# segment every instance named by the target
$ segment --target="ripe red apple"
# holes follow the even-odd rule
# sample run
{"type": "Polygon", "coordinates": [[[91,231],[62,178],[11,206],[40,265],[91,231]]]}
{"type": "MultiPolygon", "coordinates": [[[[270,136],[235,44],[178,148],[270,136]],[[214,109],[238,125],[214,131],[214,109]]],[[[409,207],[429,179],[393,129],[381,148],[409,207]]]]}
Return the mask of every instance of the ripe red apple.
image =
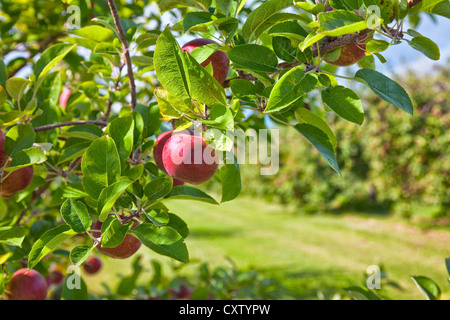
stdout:
{"type": "Polygon", "coordinates": [[[184,185],[184,181],[182,181],[177,179],[173,179],[173,185],[172,185],[173,187],[177,186],[184,185]]]}
{"type": "MultiPolygon", "coordinates": [[[[1,178],[0,187],[0,198],[5,198],[14,196],[18,192],[28,187],[31,182],[33,178],[34,171],[32,166],[28,166],[30,167],[25,167],[8,174],[8,172],[4,171],[0,178],[1,178]]],[[[6,163],[11,161],[10,157],[4,152],[4,147],[5,135],[0,130],[0,168],[4,167],[6,163]]],[[[8,164],[5,166],[9,166],[9,162],[8,164]]]]}
{"type": "Polygon", "coordinates": [[[196,185],[201,184],[211,179],[217,170],[218,166],[218,162],[215,156],[215,150],[205,142],[201,136],[196,136],[184,134],[175,134],[166,143],[163,149],[163,153],[162,157],[164,166],[170,176],[176,179],[196,185]]]}
{"type": "Polygon", "coordinates": [[[58,271],[52,271],[46,278],[46,282],[48,287],[53,284],[56,285],[58,285],[62,283],[64,279],[64,276],[62,272],[58,271]]]}
{"type": "MultiPolygon", "coordinates": [[[[154,160],[156,164],[160,170],[167,174],[167,172],[164,166],[162,159],[162,155],[164,147],[166,143],[171,137],[174,133],[174,130],[169,130],[171,131],[166,131],[162,133],[157,137],[153,151],[153,154],[154,160]]],[[[180,131],[175,133],[176,134],[192,134],[194,133],[190,130],[184,130],[180,131]]]]}
{"type": "Polygon", "coordinates": [[[167,131],[162,133],[157,137],[155,147],[154,145],[153,154],[154,160],[159,169],[164,172],[167,173],[166,169],[164,167],[162,160],[162,155],[163,149],[166,143],[170,138],[172,136],[173,130],[169,131],[167,131]]]}
{"type": "Polygon", "coordinates": [[[47,295],[47,285],[46,281],[42,275],[38,272],[32,269],[27,272],[27,268],[22,268],[15,272],[6,287],[5,291],[6,299],[9,300],[45,300],[47,295]]]}
{"type": "Polygon", "coordinates": [[[83,267],[87,274],[95,274],[101,269],[102,263],[100,259],[96,257],[88,259],[83,263],[83,267]]]}
{"type": "MultiPolygon", "coordinates": [[[[201,64],[205,68],[210,62],[213,70],[213,77],[222,85],[223,85],[228,75],[229,69],[229,59],[226,53],[222,51],[216,51],[201,64]]],[[[200,38],[199,39],[195,39],[185,44],[182,48],[182,50],[191,53],[195,48],[209,44],[216,43],[210,39],[200,38]]]]}
{"type": "MultiPolygon", "coordinates": [[[[138,251],[141,246],[141,242],[137,238],[130,234],[127,234],[121,244],[113,248],[105,248],[101,246],[101,242],[97,247],[97,250],[101,253],[110,257],[117,259],[125,259],[131,256],[138,251]]],[[[98,220],[92,227],[93,230],[101,230],[102,222],[98,220]]],[[[93,232],[93,237],[101,237],[101,232],[93,232]]],[[[131,228],[133,229],[135,226],[134,224],[131,228]]]]}

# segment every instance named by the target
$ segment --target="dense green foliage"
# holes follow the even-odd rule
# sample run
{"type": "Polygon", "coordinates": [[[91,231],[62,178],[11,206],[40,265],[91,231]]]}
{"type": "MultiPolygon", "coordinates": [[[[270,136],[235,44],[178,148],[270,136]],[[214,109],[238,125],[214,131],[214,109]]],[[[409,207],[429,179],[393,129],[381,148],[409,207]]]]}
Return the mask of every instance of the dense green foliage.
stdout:
{"type": "MultiPolygon", "coordinates": [[[[299,139],[295,131],[291,129],[282,129],[284,142],[280,147],[281,160],[280,171],[276,176],[259,176],[259,168],[248,165],[241,168],[246,193],[284,203],[294,203],[307,210],[350,208],[362,210],[383,209],[390,209],[405,215],[424,215],[430,217],[436,217],[448,214],[450,209],[450,142],[448,138],[448,130],[450,122],[449,97],[449,67],[438,70],[434,75],[421,76],[410,73],[400,81],[411,95],[416,107],[414,117],[408,117],[371,94],[365,94],[364,101],[366,118],[361,127],[338,118],[327,112],[324,117],[329,118],[339,144],[337,151],[342,177],[334,174],[321,159],[317,152],[312,152],[309,146],[299,139]]],[[[321,101],[318,97],[310,105],[321,110],[321,101]]]]}

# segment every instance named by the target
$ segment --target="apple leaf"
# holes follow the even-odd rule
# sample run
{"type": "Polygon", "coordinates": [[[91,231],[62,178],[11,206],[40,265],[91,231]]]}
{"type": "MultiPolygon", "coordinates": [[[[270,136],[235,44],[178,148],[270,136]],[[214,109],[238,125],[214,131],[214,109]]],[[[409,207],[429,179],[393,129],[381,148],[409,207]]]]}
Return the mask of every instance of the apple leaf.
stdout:
{"type": "Polygon", "coordinates": [[[255,44],[242,44],[234,47],[230,50],[227,53],[230,60],[237,65],[237,68],[241,67],[258,72],[277,72],[278,59],[276,55],[273,51],[266,47],[261,45],[255,44]]]}
{"type": "Polygon", "coordinates": [[[64,224],[55,227],[44,233],[33,245],[29,254],[28,259],[28,269],[31,269],[43,258],[66,240],[72,237],[78,233],[72,230],[68,224],[64,224]]]}
{"type": "Polygon", "coordinates": [[[240,194],[241,190],[241,178],[239,165],[235,156],[232,155],[233,160],[229,161],[228,157],[225,164],[220,170],[220,175],[222,190],[222,195],[221,202],[230,201],[234,199],[240,194]]]}
{"type": "Polygon", "coordinates": [[[171,30],[167,27],[158,38],[155,49],[154,56],[154,63],[157,76],[162,86],[172,95],[182,100],[190,99],[189,77],[186,64],[183,58],[183,55],[180,47],[170,31],[171,30]]]}
{"type": "Polygon", "coordinates": [[[431,279],[427,277],[421,276],[411,276],[412,279],[421,292],[425,297],[428,300],[438,300],[440,296],[441,292],[441,291],[438,285],[431,279]]]}
{"type": "Polygon", "coordinates": [[[173,199],[180,199],[195,200],[213,204],[218,204],[216,200],[201,190],[198,189],[190,186],[174,186],[171,191],[166,197],[166,198],[173,199]]]}
{"type": "Polygon", "coordinates": [[[99,220],[104,221],[107,217],[111,209],[114,205],[116,201],[121,195],[133,182],[127,178],[126,179],[116,182],[104,188],[101,192],[98,198],[97,206],[97,210],[99,214],[99,220]]]}
{"type": "Polygon", "coordinates": [[[413,115],[413,105],[411,100],[404,88],[402,87],[396,82],[379,72],[374,70],[365,68],[366,69],[361,69],[356,72],[355,77],[360,79],[364,81],[379,97],[388,102],[413,115]]]}
{"type": "Polygon", "coordinates": [[[268,104],[264,113],[268,113],[281,111],[286,108],[299,99],[306,93],[314,89],[317,83],[317,78],[309,74],[305,74],[303,69],[300,67],[295,67],[284,74],[281,78],[275,85],[270,94],[268,104]]]}
{"type": "Polygon", "coordinates": [[[249,43],[255,35],[256,39],[264,29],[261,29],[261,26],[264,26],[269,19],[275,15],[280,11],[292,5],[294,1],[286,0],[270,0],[263,3],[254,10],[250,12],[242,28],[242,33],[244,37],[249,38],[249,43]]]}
{"type": "Polygon", "coordinates": [[[138,238],[142,243],[144,245],[159,254],[170,257],[178,261],[185,263],[189,262],[189,254],[183,237],[174,229],[167,226],[157,227],[149,223],[144,223],[129,232],[138,238]]]}
{"type": "Polygon", "coordinates": [[[131,114],[123,117],[117,118],[110,122],[106,129],[106,133],[114,140],[116,145],[121,162],[121,166],[122,170],[123,170],[127,163],[127,159],[128,159],[133,149],[134,135],[134,120],[131,114]]]}
{"type": "Polygon", "coordinates": [[[167,176],[163,176],[151,181],[145,186],[144,193],[150,201],[151,200],[157,200],[162,198],[169,194],[172,188],[173,183],[171,178],[167,176]]]}
{"type": "Polygon", "coordinates": [[[431,40],[431,39],[421,36],[417,36],[407,43],[411,46],[411,47],[423,53],[424,55],[433,60],[439,60],[440,58],[440,50],[436,43],[431,40]]]}
{"type": "Polygon", "coordinates": [[[11,128],[6,135],[4,143],[4,149],[5,153],[11,157],[13,157],[22,150],[27,149],[32,147],[35,140],[35,133],[31,125],[20,124],[11,128]]]}
{"type": "Polygon", "coordinates": [[[83,202],[77,200],[67,199],[61,207],[60,210],[61,215],[64,220],[72,229],[74,231],[78,233],[84,233],[89,230],[92,223],[88,210],[86,206],[83,202]]]}
{"type": "Polygon", "coordinates": [[[119,179],[121,172],[120,158],[114,141],[111,137],[103,137],[94,141],[86,151],[83,157],[81,167],[83,173],[82,184],[86,192],[94,199],[98,199],[101,193],[104,188],[113,184],[119,179]]]}
{"type": "Polygon", "coordinates": [[[7,245],[21,247],[24,239],[26,235],[27,231],[26,229],[22,227],[10,226],[3,226],[5,227],[0,227],[0,243],[3,243],[7,245]]]}
{"type": "Polygon", "coordinates": [[[131,223],[124,225],[118,220],[116,216],[111,215],[104,221],[101,227],[101,231],[102,235],[101,240],[101,246],[104,248],[112,248],[116,247],[121,244],[132,225],[131,223]]]}
{"type": "Polygon", "coordinates": [[[341,86],[333,86],[326,89],[322,91],[322,98],[325,103],[334,111],[340,116],[345,119],[354,123],[361,125],[364,120],[364,112],[361,100],[356,94],[355,92],[348,88],[341,86]]]}
{"type": "Polygon", "coordinates": [[[324,131],[317,127],[313,125],[305,123],[301,123],[294,126],[295,129],[300,133],[308,140],[310,141],[323,157],[336,172],[340,175],[339,166],[336,159],[333,146],[328,135],[324,131]]]}
{"type": "Polygon", "coordinates": [[[71,262],[77,267],[79,267],[90,255],[94,248],[94,246],[92,245],[77,245],[71,250],[70,255],[69,257],[71,262]]]}

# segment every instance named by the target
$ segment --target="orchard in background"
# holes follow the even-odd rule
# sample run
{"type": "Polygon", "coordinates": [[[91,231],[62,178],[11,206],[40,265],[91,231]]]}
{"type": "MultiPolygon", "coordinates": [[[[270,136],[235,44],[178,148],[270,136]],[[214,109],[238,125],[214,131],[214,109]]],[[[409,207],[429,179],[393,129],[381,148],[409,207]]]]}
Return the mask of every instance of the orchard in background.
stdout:
{"type": "MultiPolygon", "coordinates": [[[[216,183],[222,186],[221,202],[234,200],[241,192],[239,164],[235,156],[224,164],[208,163],[204,152],[213,156],[232,153],[234,142],[225,138],[226,132],[238,129],[265,129],[264,118],[269,118],[300,133],[298,143],[311,143],[335,172],[340,173],[335,150],[339,143],[322,114],[308,104],[312,91],[320,91],[326,111],[356,124],[364,122],[364,109],[358,94],[340,84],[336,66],[359,66],[354,76],[343,78],[366,85],[381,98],[412,115],[413,105],[406,91],[397,83],[375,69],[375,59],[385,62],[382,52],[403,41],[433,60],[439,60],[439,48],[432,40],[412,29],[404,30],[405,18],[415,25],[422,14],[450,16],[449,0],[404,1],[379,0],[296,2],[283,0],[253,1],[218,0],[137,2],[88,0],[70,1],[23,1],[5,0],[1,2],[0,51],[4,58],[0,63],[0,263],[4,271],[0,277],[0,293],[6,299],[45,299],[48,287],[58,275],[49,269],[53,262],[81,267],[88,273],[95,274],[102,265],[92,257],[106,255],[115,258],[129,258],[142,246],[183,263],[190,262],[185,240],[190,232],[180,213],[171,213],[164,204],[167,199],[186,199],[219,205],[218,201],[194,185],[216,183]],[[193,163],[181,150],[202,149],[200,163],[193,163]],[[177,22],[167,26],[155,8],[163,13],[168,11],[177,22]],[[181,155],[182,163],[174,163],[174,155],[181,155]],[[193,129],[196,123],[196,132],[177,133],[185,129],[193,129]],[[209,134],[209,128],[222,135],[209,134]]],[[[62,270],[67,276],[62,293],[64,299],[87,298],[86,285],[81,281],[81,290],[68,287],[69,272],[62,270]]]]}

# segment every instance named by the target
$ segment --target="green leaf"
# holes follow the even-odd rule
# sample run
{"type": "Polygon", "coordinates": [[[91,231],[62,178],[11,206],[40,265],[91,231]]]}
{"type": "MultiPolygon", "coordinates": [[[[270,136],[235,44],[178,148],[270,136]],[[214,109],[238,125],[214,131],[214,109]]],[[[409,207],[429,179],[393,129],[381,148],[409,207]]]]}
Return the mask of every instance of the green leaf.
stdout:
{"type": "Polygon", "coordinates": [[[7,93],[5,88],[1,85],[0,86],[0,108],[4,107],[3,106],[7,101],[7,93]]]}
{"type": "Polygon", "coordinates": [[[24,92],[27,87],[31,82],[30,80],[19,78],[11,78],[6,81],[6,86],[5,88],[10,96],[18,101],[20,101],[21,98],[24,92]]]}
{"type": "Polygon", "coordinates": [[[109,137],[103,137],[94,141],[86,151],[83,157],[81,167],[83,174],[82,183],[85,191],[94,199],[98,199],[103,189],[118,181],[121,173],[121,168],[119,155],[115,143],[113,139],[109,137]]]}
{"type": "Polygon", "coordinates": [[[99,220],[104,221],[107,217],[111,209],[114,205],[116,201],[120,196],[134,181],[127,179],[126,180],[122,180],[114,183],[104,188],[101,192],[98,198],[97,208],[99,215],[99,220]]]}
{"type": "Polygon", "coordinates": [[[200,120],[204,123],[216,128],[226,130],[232,130],[234,127],[234,120],[233,115],[231,111],[228,107],[221,105],[214,105],[210,110],[210,114],[209,116],[210,120],[200,120]]]}
{"type": "Polygon", "coordinates": [[[369,290],[368,289],[354,286],[344,289],[350,296],[353,300],[381,300],[376,294],[369,290]]]}
{"type": "Polygon", "coordinates": [[[13,157],[20,151],[26,149],[31,148],[35,140],[35,133],[31,125],[26,125],[20,124],[11,128],[6,135],[4,143],[4,150],[7,155],[13,157]]]}
{"type": "Polygon", "coordinates": [[[240,99],[252,101],[256,99],[257,98],[259,94],[261,94],[264,88],[263,86],[259,86],[255,84],[250,81],[242,79],[235,79],[230,81],[230,87],[233,93],[236,97],[240,99]]]}
{"type": "Polygon", "coordinates": [[[238,197],[241,191],[241,178],[239,165],[235,156],[233,154],[233,159],[232,163],[227,163],[230,162],[228,158],[224,166],[220,170],[220,175],[222,190],[222,195],[221,202],[230,201],[238,197]]]}
{"type": "Polygon", "coordinates": [[[431,39],[421,36],[417,36],[407,43],[411,46],[411,47],[421,52],[429,58],[433,60],[439,60],[440,58],[440,52],[439,48],[436,43],[431,40],[431,39]]]}
{"type": "Polygon", "coordinates": [[[6,86],[7,76],[7,72],[5,63],[4,62],[2,58],[0,61],[0,86],[4,87],[6,86]]]}
{"type": "Polygon", "coordinates": [[[295,125],[295,129],[303,135],[306,139],[310,141],[323,157],[336,172],[340,175],[339,167],[335,155],[333,146],[327,134],[319,128],[313,125],[305,123],[302,123],[295,125]]]}
{"type": "Polygon", "coordinates": [[[293,62],[296,58],[296,54],[297,48],[292,46],[291,44],[291,40],[285,37],[275,36],[277,37],[273,37],[272,42],[273,49],[277,56],[281,59],[287,62],[293,62]]]}
{"type": "Polygon", "coordinates": [[[235,67],[243,67],[254,71],[265,72],[269,72],[269,73],[277,71],[278,60],[276,55],[273,51],[266,47],[261,45],[253,44],[245,44],[236,46],[227,52],[229,59],[233,62],[239,66],[235,67]]]}
{"type": "Polygon", "coordinates": [[[212,13],[208,12],[188,12],[185,16],[183,20],[183,24],[184,32],[188,31],[195,26],[202,25],[207,25],[213,22],[213,17],[215,18],[212,13]]]}
{"type": "Polygon", "coordinates": [[[218,104],[226,105],[226,97],[224,89],[218,81],[189,54],[185,51],[184,57],[189,77],[189,82],[190,92],[192,99],[193,99],[210,106],[218,104]]]}
{"type": "Polygon", "coordinates": [[[26,115],[25,112],[13,110],[15,111],[4,112],[0,112],[0,129],[3,129],[11,126],[17,123],[20,119],[26,115]]]}
{"type": "Polygon", "coordinates": [[[267,23],[267,21],[275,15],[280,11],[292,5],[294,1],[286,0],[270,0],[263,3],[249,14],[242,28],[242,33],[244,37],[249,38],[249,42],[254,38],[252,37],[258,38],[260,34],[263,30],[261,30],[261,26],[267,23]]]}
{"type": "Polygon", "coordinates": [[[355,77],[363,80],[379,97],[388,102],[413,115],[413,105],[410,98],[407,93],[398,83],[394,81],[382,74],[374,70],[370,69],[359,69],[355,75],[355,77]]]}
{"type": "Polygon", "coordinates": [[[341,86],[333,86],[326,89],[322,91],[322,98],[325,103],[334,111],[340,116],[345,119],[354,123],[361,125],[364,120],[364,112],[361,100],[356,94],[355,92],[348,88],[341,86]]]}
{"type": "Polygon", "coordinates": [[[146,106],[139,104],[136,107],[136,111],[140,114],[143,120],[144,126],[142,134],[143,138],[147,138],[155,134],[161,125],[161,116],[158,105],[154,104],[149,106],[146,106]]]}
{"type": "Polygon", "coordinates": [[[167,90],[159,88],[154,89],[154,94],[157,100],[160,112],[164,117],[171,119],[177,119],[181,118],[185,114],[192,114],[190,106],[183,101],[171,95],[167,90]]]}
{"type": "Polygon", "coordinates": [[[152,224],[147,223],[143,223],[130,232],[131,234],[135,236],[146,246],[152,250],[162,255],[170,257],[178,261],[185,263],[189,262],[189,254],[183,238],[175,229],[166,226],[162,227],[156,227],[152,224]]]}
{"type": "Polygon", "coordinates": [[[177,186],[172,188],[171,192],[166,196],[166,198],[175,199],[180,199],[195,200],[213,204],[218,204],[216,200],[201,190],[198,189],[190,186],[177,186]]]}
{"type": "Polygon", "coordinates": [[[431,279],[427,277],[421,276],[411,276],[411,278],[424,296],[428,300],[438,300],[440,297],[441,291],[438,285],[431,279]]]}
{"type": "Polygon", "coordinates": [[[167,176],[163,176],[151,181],[145,186],[144,193],[150,201],[151,200],[157,200],[162,198],[169,194],[172,188],[172,183],[173,183],[171,178],[167,176]]]}
{"type": "Polygon", "coordinates": [[[65,279],[62,290],[61,296],[61,300],[89,300],[89,296],[87,287],[84,281],[81,276],[75,273],[76,274],[68,275],[65,279]]]}
{"type": "Polygon", "coordinates": [[[123,117],[114,119],[106,128],[106,132],[115,142],[119,155],[121,162],[121,166],[122,170],[123,170],[131,153],[133,149],[134,135],[134,120],[132,115],[128,115],[123,117]]]}
{"type": "Polygon", "coordinates": [[[157,76],[162,86],[172,95],[183,100],[190,98],[189,77],[186,65],[184,61],[181,49],[171,32],[169,28],[166,28],[158,38],[154,54],[154,63],[157,76]]]}
{"type": "Polygon", "coordinates": [[[78,245],[72,249],[70,253],[70,261],[77,267],[79,267],[89,256],[95,247],[91,245],[78,245]]]}
{"type": "Polygon", "coordinates": [[[384,51],[390,46],[390,43],[386,41],[377,39],[369,39],[366,43],[366,52],[371,53],[376,53],[384,51]]]}
{"type": "Polygon", "coordinates": [[[324,132],[328,137],[334,149],[336,149],[337,145],[337,141],[335,136],[333,132],[328,125],[323,119],[316,115],[312,112],[305,108],[298,108],[295,112],[295,114],[297,118],[300,123],[306,123],[314,126],[318,128],[324,132]]]}
{"type": "Polygon", "coordinates": [[[36,241],[32,247],[28,257],[28,269],[31,269],[43,258],[66,240],[72,237],[77,234],[75,231],[71,230],[70,225],[64,224],[53,228],[46,232],[36,241]]]}
{"type": "Polygon", "coordinates": [[[76,29],[70,33],[79,36],[83,38],[97,42],[111,42],[114,38],[114,32],[110,29],[97,25],[91,25],[93,26],[88,26],[80,29],[76,29]]]}
{"type": "Polygon", "coordinates": [[[174,229],[184,238],[188,236],[190,232],[187,223],[178,216],[172,213],[168,213],[169,219],[169,223],[166,225],[174,229]]]}
{"type": "Polygon", "coordinates": [[[89,230],[92,223],[88,210],[84,203],[76,200],[69,199],[64,202],[65,203],[61,206],[60,211],[61,215],[64,220],[72,229],[74,231],[81,234],[86,232],[89,230]]]}
{"type": "Polygon", "coordinates": [[[64,44],[55,44],[44,51],[36,63],[34,67],[34,74],[37,79],[41,79],[50,72],[50,70],[54,68],[60,61],[62,61],[71,50],[76,47],[76,45],[64,44]]]}
{"type": "Polygon", "coordinates": [[[21,168],[45,162],[47,159],[41,149],[34,147],[22,150],[17,153],[12,160],[9,167],[5,168],[5,171],[10,172],[17,170],[21,168]]]}
{"type": "Polygon", "coordinates": [[[168,224],[170,219],[169,215],[166,211],[158,209],[154,210],[149,211],[151,212],[144,212],[148,220],[158,227],[167,225],[168,224]]]}
{"type": "Polygon", "coordinates": [[[105,248],[112,248],[116,247],[121,244],[132,225],[131,223],[124,225],[114,216],[109,216],[102,225],[101,230],[102,234],[101,241],[101,246],[105,248]]]}
{"type": "Polygon", "coordinates": [[[281,111],[286,108],[299,99],[306,93],[314,89],[317,83],[317,78],[309,74],[305,74],[303,69],[300,67],[296,67],[285,73],[275,85],[270,94],[268,104],[265,110],[266,113],[281,111]]]}
{"type": "Polygon", "coordinates": [[[0,227],[0,243],[3,243],[7,245],[21,247],[24,239],[26,235],[27,231],[25,228],[21,227],[10,226],[6,226],[4,227],[0,227]]]}
{"type": "Polygon", "coordinates": [[[305,1],[303,2],[296,2],[295,4],[302,9],[308,12],[314,14],[312,15],[316,15],[319,13],[324,11],[325,9],[324,5],[322,3],[314,4],[309,3],[305,1]]]}

